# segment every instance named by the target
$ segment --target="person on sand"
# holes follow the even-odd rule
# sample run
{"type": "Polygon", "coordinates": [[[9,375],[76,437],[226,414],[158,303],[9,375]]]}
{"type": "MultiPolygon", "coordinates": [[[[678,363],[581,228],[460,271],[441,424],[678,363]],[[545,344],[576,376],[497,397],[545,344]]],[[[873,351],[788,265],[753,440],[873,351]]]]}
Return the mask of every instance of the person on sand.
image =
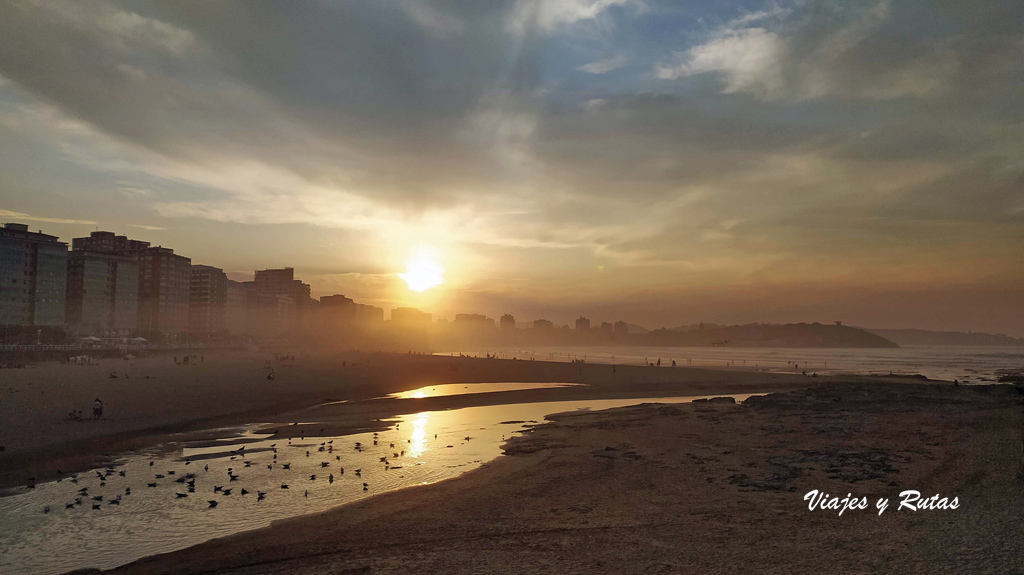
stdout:
{"type": "Polygon", "coordinates": [[[101,419],[103,412],[103,405],[102,401],[98,398],[96,398],[93,405],[93,419],[101,419]]]}

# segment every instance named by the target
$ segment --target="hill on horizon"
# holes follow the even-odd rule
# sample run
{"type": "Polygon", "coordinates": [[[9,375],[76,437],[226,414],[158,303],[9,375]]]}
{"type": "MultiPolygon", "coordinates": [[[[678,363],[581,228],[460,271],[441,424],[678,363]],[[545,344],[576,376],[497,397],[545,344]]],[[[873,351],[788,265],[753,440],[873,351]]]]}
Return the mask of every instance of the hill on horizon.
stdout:
{"type": "Polygon", "coordinates": [[[902,346],[1024,346],[1024,338],[1016,338],[1002,334],[994,334],[974,332],[935,331],[919,329],[883,329],[861,328],[868,332],[890,340],[902,346]]]}

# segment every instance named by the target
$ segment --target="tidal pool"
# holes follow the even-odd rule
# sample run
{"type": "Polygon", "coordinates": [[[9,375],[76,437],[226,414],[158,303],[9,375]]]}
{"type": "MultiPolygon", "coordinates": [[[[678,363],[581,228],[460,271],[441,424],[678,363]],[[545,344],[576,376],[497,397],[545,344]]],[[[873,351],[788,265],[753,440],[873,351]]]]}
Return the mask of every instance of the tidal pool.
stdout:
{"type": "Polygon", "coordinates": [[[546,383],[524,382],[502,382],[498,383],[468,383],[432,385],[397,393],[390,394],[386,397],[398,399],[410,399],[496,392],[567,387],[585,385],[574,383],[546,383]]]}
{"type": "MultiPolygon", "coordinates": [[[[48,575],[89,567],[109,569],[149,555],[179,550],[214,538],[267,526],[274,520],[318,512],[389,491],[453,478],[499,456],[503,440],[533,424],[542,423],[546,414],[584,409],[604,409],[648,402],[681,403],[708,396],[570,401],[489,406],[410,414],[395,418],[393,426],[382,432],[329,437],[286,438],[225,430],[226,437],[212,446],[165,445],[147,451],[125,454],[116,465],[84,472],[0,499],[0,572],[9,575],[48,575]]],[[[733,395],[741,402],[747,395],[733,395]]]]}

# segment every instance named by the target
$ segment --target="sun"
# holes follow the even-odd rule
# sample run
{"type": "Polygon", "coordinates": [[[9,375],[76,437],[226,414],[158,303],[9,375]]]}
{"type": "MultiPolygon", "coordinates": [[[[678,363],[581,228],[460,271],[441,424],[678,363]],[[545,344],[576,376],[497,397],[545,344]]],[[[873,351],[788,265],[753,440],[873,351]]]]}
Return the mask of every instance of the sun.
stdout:
{"type": "Polygon", "coordinates": [[[398,274],[407,284],[412,291],[421,292],[436,287],[444,282],[443,274],[444,270],[438,261],[436,250],[429,246],[420,246],[413,250],[413,254],[406,262],[406,272],[398,274]]]}

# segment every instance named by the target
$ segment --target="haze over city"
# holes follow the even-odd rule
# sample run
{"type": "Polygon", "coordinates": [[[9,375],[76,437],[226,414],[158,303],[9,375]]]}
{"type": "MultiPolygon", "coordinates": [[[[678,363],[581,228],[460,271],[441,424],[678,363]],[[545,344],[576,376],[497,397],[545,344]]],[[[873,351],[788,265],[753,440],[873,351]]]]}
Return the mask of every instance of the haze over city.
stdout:
{"type": "Polygon", "coordinates": [[[104,229],[166,247],[245,281],[257,269],[292,266],[317,296],[339,293],[381,307],[413,306],[445,318],[464,312],[569,321],[583,313],[597,321],[624,320],[651,328],[681,324],[822,321],[874,327],[989,331],[1024,337],[1024,164],[1024,50],[1020,2],[665,2],[654,0],[455,2],[256,3],[44,2],[18,1],[0,3],[0,220],[25,223],[66,240],[104,229]]]}

